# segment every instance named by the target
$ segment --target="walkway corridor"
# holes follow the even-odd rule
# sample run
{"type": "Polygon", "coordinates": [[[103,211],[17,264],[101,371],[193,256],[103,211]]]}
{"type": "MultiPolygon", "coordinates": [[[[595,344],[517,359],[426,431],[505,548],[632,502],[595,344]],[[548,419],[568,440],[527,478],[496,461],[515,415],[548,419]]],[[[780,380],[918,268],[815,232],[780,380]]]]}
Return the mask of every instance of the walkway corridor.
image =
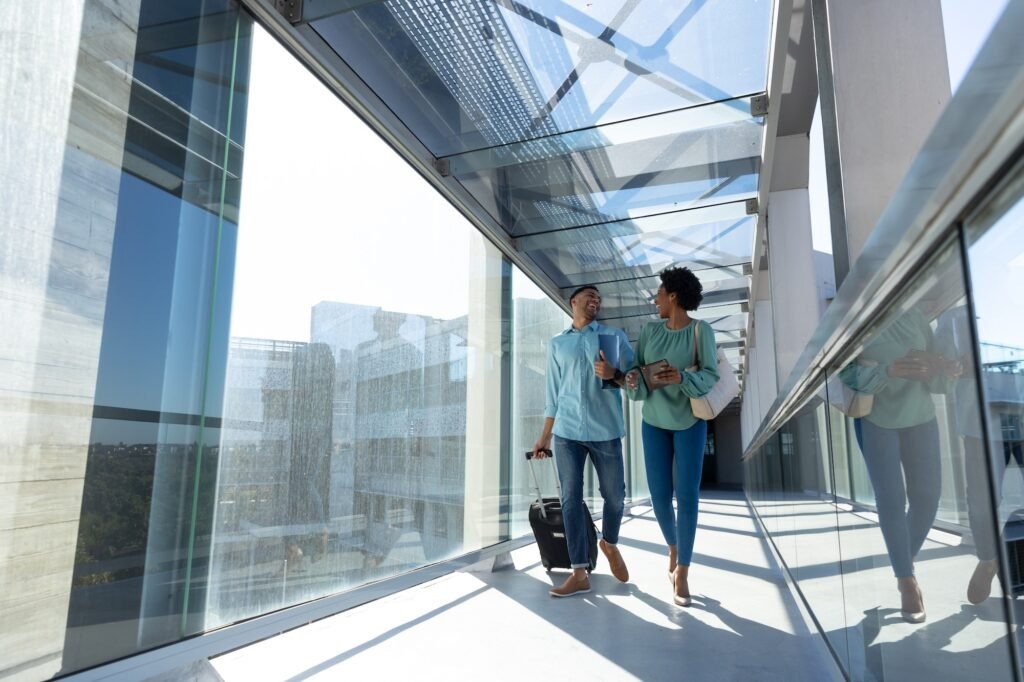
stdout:
{"type": "Polygon", "coordinates": [[[459,572],[227,654],[211,662],[227,682],[255,680],[399,680],[536,680],[559,679],[596,680],[826,680],[833,676],[818,639],[806,627],[741,496],[715,493],[703,498],[691,582],[695,606],[684,610],[673,605],[659,531],[650,508],[637,508],[624,524],[620,545],[631,570],[631,583],[621,584],[610,575],[603,557],[592,579],[592,593],[560,601],[549,597],[546,589],[564,579],[564,572],[545,573],[533,544],[512,553],[516,570],[459,572]]]}

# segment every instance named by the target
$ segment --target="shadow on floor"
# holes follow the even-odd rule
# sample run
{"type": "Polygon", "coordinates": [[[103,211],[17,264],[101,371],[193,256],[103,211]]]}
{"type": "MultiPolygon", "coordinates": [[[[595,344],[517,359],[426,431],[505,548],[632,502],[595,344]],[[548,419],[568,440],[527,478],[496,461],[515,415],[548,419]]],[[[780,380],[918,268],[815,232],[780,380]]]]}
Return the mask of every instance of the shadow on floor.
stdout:
{"type": "Polygon", "coordinates": [[[834,645],[846,641],[849,654],[849,671],[853,680],[926,680],[943,679],[995,681],[1015,679],[1009,637],[1005,631],[994,635],[986,629],[987,642],[971,643],[968,637],[961,636],[967,627],[979,621],[1004,623],[1003,608],[999,600],[993,599],[977,607],[964,604],[959,612],[940,620],[913,626],[903,623],[898,608],[874,608],[864,611],[862,620],[855,626],[827,634],[834,645]],[[912,628],[910,633],[895,641],[886,641],[882,636],[888,628],[912,628]]]}

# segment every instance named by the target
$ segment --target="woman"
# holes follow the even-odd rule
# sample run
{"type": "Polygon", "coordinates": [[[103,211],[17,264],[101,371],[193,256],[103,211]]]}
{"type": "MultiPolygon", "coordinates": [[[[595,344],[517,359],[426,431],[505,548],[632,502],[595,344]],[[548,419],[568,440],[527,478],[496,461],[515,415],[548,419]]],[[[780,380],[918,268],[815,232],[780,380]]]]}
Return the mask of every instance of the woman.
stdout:
{"type": "Polygon", "coordinates": [[[840,380],[854,390],[874,395],[871,413],[854,421],[854,429],[875,495],[879,524],[901,598],[901,616],[908,623],[923,623],[926,618],[922,592],[915,576],[914,562],[935,520],[941,493],[941,448],[940,433],[932,393],[947,393],[961,371],[959,364],[936,352],[932,329],[925,315],[916,306],[891,320],[865,345],[860,356],[840,371],[840,380]]]}
{"type": "Polygon", "coordinates": [[[697,309],[702,299],[702,284],[688,268],[670,268],[663,272],[655,303],[662,321],[647,324],[641,332],[636,353],[637,364],[626,376],[627,393],[632,399],[644,401],[642,432],[647,476],[654,512],[669,549],[669,571],[674,587],[673,603],[685,607],[691,604],[688,576],[697,524],[699,489],[708,424],[693,415],[689,399],[706,394],[719,379],[714,332],[707,322],[692,319],[688,313],[697,309]],[[664,360],[668,363],[651,375],[653,388],[647,384],[638,367],[664,360]],[[673,492],[677,500],[677,511],[673,513],[672,502],[673,492]]]}

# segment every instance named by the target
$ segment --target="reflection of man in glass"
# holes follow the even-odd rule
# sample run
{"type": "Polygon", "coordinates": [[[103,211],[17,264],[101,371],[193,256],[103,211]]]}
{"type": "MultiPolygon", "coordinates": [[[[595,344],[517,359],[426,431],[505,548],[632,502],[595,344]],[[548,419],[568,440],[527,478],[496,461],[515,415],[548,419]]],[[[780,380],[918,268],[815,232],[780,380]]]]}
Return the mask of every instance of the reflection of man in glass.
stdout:
{"type": "Polygon", "coordinates": [[[622,582],[628,581],[628,571],[616,545],[624,507],[625,490],[621,440],[625,434],[620,386],[624,376],[621,368],[631,366],[634,355],[624,331],[597,323],[596,318],[602,299],[596,287],[584,286],[576,290],[569,299],[573,314],[572,326],[553,338],[548,349],[546,405],[543,430],[533,449],[534,457],[544,457],[554,435],[554,449],[562,497],[562,508],[566,539],[573,572],[561,586],[550,590],[551,596],[562,597],[589,592],[590,586],[587,570],[590,562],[583,499],[583,471],[588,455],[598,475],[600,491],[604,501],[600,547],[607,557],[613,574],[622,582]],[[617,351],[617,360],[606,356],[602,348],[617,351]],[[615,386],[603,388],[604,381],[614,382],[615,386]]]}
{"type": "Polygon", "coordinates": [[[1016,460],[1018,467],[1024,467],[1020,427],[1022,414],[1021,400],[1024,395],[1024,369],[1019,362],[994,362],[983,365],[983,377],[988,393],[989,426],[992,431],[992,466],[995,484],[995,500],[990,493],[989,471],[979,407],[979,395],[973,360],[973,343],[966,306],[957,306],[940,317],[936,335],[937,341],[950,356],[957,358],[965,370],[954,386],[956,428],[963,440],[965,459],[965,474],[968,517],[978,559],[967,589],[968,601],[977,605],[990,597],[993,580],[998,571],[998,527],[993,523],[992,506],[998,506],[1002,496],[1002,483],[1011,457],[1016,460]]]}
{"type": "Polygon", "coordinates": [[[931,393],[946,392],[951,378],[959,372],[957,365],[935,351],[933,334],[927,319],[916,307],[890,321],[865,347],[860,357],[840,372],[840,378],[849,388],[874,395],[872,410],[867,416],[854,420],[855,431],[875,494],[879,523],[901,596],[901,613],[906,622],[919,623],[925,620],[923,596],[915,577],[913,563],[935,519],[941,490],[939,432],[931,393]]]}

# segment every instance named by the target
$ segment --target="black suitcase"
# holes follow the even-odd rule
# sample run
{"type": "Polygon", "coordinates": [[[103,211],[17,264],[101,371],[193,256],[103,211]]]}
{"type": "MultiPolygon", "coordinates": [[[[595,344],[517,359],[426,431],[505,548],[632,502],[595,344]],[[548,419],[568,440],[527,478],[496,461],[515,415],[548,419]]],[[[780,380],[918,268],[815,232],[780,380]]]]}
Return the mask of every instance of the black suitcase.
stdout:
{"type": "MultiPolygon", "coordinates": [[[[539,549],[542,564],[548,572],[553,568],[571,568],[563,520],[560,497],[543,497],[532,459],[532,452],[528,452],[527,456],[534,481],[537,498],[530,506],[528,517],[539,549]]],[[[598,552],[596,529],[588,506],[584,503],[585,522],[588,530],[588,547],[589,563],[588,572],[593,571],[596,566],[598,552]]],[[[549,458],[554,466],[553,459],[548,451],[549,458]]],[[[558,481],[556,473],[556,487],[558,481]]]]}

